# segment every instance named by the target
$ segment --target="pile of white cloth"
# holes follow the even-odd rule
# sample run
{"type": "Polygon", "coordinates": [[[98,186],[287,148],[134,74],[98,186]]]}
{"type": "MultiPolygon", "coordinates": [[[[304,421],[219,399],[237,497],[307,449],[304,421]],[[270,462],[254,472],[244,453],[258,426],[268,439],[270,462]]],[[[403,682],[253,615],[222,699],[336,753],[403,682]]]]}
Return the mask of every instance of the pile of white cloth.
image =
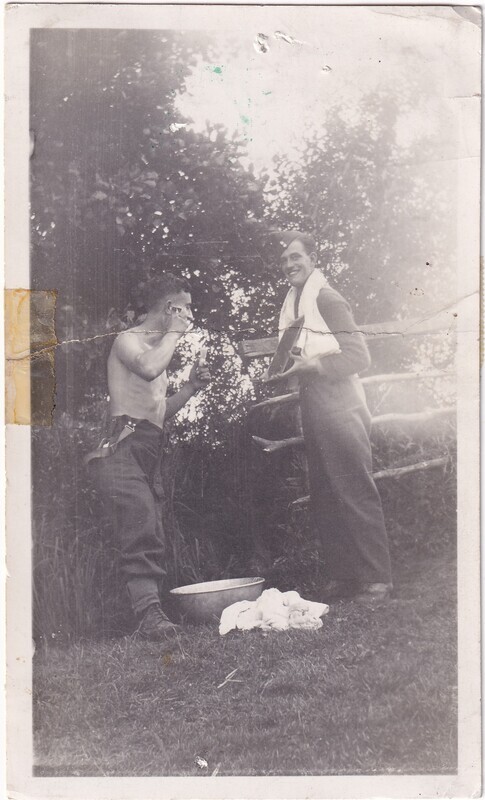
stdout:
{"type": "Polygon", "coordinates": [[[220,635],[224,635],[233,629],[244,630],[260,629],[264,631],[274,630],[303,629],[315,630],[321,628],[323,624],[321,618],[328,613],[330,607],[326,604],[304,600],[296,591],[281,592],[275,587],[262,592],[261,596],[255,601],[239,601],[225,608],[221,616],[219,628],[220,635]]]}

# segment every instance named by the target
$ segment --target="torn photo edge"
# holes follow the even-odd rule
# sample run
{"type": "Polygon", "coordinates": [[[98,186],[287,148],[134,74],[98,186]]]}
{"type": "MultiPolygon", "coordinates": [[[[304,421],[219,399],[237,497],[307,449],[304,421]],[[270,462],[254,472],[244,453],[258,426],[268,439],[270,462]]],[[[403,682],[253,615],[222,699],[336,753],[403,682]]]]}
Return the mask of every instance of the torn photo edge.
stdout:
{"type": "MultiPolygon", "coordinates": [[[[462,115],[463,133],[470,154],[462,159],[457,196],[458,222],[458,297],[468,297],[457,322],[458,420],[458,542],[459,680],[459,766],[457,775],[426,775],[196,778],[32,778],[32,696],[30,434],[28,401],[23,405],[18,420],[6,426],[7,514],[7,670],[8,780],[10,797],[21,798],[154,798],[162,796],[180,798],[285,797],[386,797],[476,796],[480,791],[480,603],[479,494],[479,207],[480,191],[479,116],[462,115]]],[[[289,6],[182,6],[70,4],[25,4],[11,4],[6,10],[6,136],[5,159],[6,187],[6,291],[29,290],[29,30],[36,27],[187,28],[204,30],[236,27],[251,14],[258,28],[264,29],[276,15],[290,27],[292,15],[301,13],[301,8],[289,6]]],[[[30,390],[28,369],[14,379],[20,396],[28,397],[30,390]]]]}

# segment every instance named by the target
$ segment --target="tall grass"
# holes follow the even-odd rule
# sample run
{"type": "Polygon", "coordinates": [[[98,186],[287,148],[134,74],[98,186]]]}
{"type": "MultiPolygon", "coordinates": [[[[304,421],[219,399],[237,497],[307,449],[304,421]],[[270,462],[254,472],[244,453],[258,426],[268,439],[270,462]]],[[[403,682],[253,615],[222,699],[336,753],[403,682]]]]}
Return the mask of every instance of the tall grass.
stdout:
{"type": "MultiPolygon", "coordinates": [[[[166,542],[165,574],[161,590],[166,597],[169,589],[180,584],[260,572],[280,588],[297,588],[310,594],[322,583],[324,558],[305,511],[291,512],[291,501],[306,492],[302,455],[286,451],[274,457],[259,453],[252,445],[249,433],[241,424],[229,430],[226,446],[211,451],[206,445],[167,440],[162,465],[163,495],[159,504],[166,542]]],[[[52,429],[34,429],[32,446],[33,480],[33,606],[34,636],[47,642],[110,635],[128,631],[133,622],[118,569],[118,560],[108,521],[104,519],[97,495],[82,464],[83,455],[95,445],[100,432],[86,423],[77,426],[65,414],[52,429]]],[[[436,552],[454,543],[456,510],[455,439],[451,429],[426,444],[380,437],[374,441],[374,460],[376,469],[449,454],[448,468],[380,481],[379,488],[383,502],[394,558],[405,557],[411,548],[416,554],[436,552]]]]}
{"type": "MultiPolygon", "coordinates": [[[[65,413],[54,428],[34,429],[32,441],[33,521],[33,637],[47,641],[57,641],[88,636],[108,635],[128,630],[133,623],[118,567],[118,556],[109,520],[105,519],[100,501],[83,462],[84,455],[95,446],[100,431],[86,424],[76,425],[65,413]]],[[[241,518],[231,524],[231,503],[230,492],[219,489],[215,474],[219,467],[220,455],[215,457],[213,470],[203,449],[167,440],[162,461],[162,478],[163,492],[159,505],[165,540],[165,575],[160,589],[165,595],[172,586],[229,575],[237,569],[230,533],[241,527],[241,518]],[[226,517],[217,514],[217,508],[225,510],[226,517]]]]}

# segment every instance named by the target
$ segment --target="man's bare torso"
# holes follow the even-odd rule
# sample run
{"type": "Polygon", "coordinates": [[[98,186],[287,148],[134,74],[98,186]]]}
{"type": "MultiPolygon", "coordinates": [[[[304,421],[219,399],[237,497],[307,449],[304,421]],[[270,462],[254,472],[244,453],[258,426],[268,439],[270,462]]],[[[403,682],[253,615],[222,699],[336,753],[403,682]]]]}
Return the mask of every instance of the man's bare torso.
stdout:
{"type": "Polygon", "coordinates": [[[124,365],[117,354],[117,341],[122,336],[136,336],[144,350],[151,350],[154,346],[145,340],[143,334],[138,332],[134,330],[119,335],[113,346],[108,359],[108,383],[110,399],[110,410],[111,416],[127,415],[132,418],[146,419],[162,429],[165,415],[167,380],[166,371],[151,381],[145,380],[134,373],[124,365]]]}

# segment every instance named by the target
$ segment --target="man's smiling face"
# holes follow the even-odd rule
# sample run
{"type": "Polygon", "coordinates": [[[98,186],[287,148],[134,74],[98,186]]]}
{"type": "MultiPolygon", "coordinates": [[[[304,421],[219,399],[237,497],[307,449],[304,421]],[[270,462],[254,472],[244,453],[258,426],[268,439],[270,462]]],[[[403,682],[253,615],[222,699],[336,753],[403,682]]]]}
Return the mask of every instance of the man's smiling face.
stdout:
{"type": "Polygon", "coordinates": [[[280,266],[284,275],[291,285],[298,288],[303,286],[315,267],[317,257],[315,253],[307,253],[303,244],[300,240],[294,240],[284,251],[280,258],[280,266]]]}

